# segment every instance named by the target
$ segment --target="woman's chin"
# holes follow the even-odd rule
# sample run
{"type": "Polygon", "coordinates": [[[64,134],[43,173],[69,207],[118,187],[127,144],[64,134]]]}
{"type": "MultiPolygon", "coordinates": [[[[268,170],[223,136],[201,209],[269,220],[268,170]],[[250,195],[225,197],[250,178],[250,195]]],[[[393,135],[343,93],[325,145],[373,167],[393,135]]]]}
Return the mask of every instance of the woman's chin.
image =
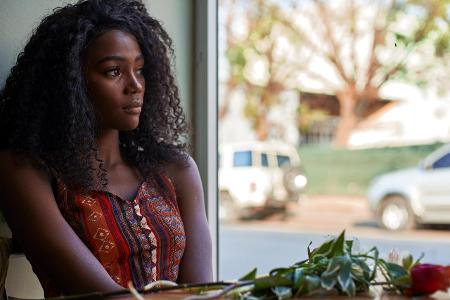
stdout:
{"type": "Polygon", "coordinates": [[[135,121],[137,122],[131,122],[123,124],[118,128],[116,128],[120,131],[131,131],[136,129],[139,125],[139,121],[135,121]]]}

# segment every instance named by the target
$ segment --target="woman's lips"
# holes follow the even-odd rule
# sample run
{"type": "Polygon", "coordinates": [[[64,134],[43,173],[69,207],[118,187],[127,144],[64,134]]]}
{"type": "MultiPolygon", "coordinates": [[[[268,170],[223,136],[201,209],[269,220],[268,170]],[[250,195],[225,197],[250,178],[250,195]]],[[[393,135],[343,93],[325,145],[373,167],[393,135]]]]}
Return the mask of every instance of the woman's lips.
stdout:
{"type": "Polygon", "coordinates": [[[128,107],[124,108],[124,111],[129,114],[140,114],[142,109],[142,107],[140,106],[135,106],[133,107],[128,107]]]}

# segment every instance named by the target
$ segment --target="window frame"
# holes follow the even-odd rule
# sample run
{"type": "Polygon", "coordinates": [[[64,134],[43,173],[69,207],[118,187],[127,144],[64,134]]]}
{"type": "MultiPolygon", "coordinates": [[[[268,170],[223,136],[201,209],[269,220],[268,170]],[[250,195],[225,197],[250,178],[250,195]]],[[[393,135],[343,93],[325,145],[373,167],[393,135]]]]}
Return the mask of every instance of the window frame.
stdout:
{"type": "Polygon", "coordinates": [[[218,5],[217,0],[195,0],[194,11],[194,49],[195,56],[193,60],[194,70],[194,75],[193,116],[193,135],[192,139],[195,151],[194,156],[198,166],[204,189],[206,211],[212,240],[213,255],[212,259],[214,280],[217,280],[219,272],[218,267],[219,248],[218,243],[218,162],[217,158],[218,152],[218,139],[217,135],[218,123],[217,111],[218,91],[218,70],[217,66],[218,62],[218,5]]]}

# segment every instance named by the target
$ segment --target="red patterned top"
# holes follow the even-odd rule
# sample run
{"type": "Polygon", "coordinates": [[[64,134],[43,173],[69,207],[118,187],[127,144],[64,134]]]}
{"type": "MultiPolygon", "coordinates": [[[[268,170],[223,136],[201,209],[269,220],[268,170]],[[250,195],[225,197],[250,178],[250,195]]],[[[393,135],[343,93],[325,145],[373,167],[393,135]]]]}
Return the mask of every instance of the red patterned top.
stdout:
{"type": "MultiPolygon", "coordinates": [[[[115,282],[125,288],[130,280],[136,288],[142,288],[148,283],[158,280],[166,280],[177,281],[179,266],[185,247],[185,235],[183,223],[180,214],[173,185],[167,176],[161,174],[141,183],[134,201],[127,201],[107,191],[93,191],[86,194],[70,193],[63,183],[59,181],[56,199],[61,213],[68,223],[105,268],[115,282]]],[[[56,285],[44,274],[34,269],[44,289],[45,297],[52,297],[62,294],[56,285]]]]}

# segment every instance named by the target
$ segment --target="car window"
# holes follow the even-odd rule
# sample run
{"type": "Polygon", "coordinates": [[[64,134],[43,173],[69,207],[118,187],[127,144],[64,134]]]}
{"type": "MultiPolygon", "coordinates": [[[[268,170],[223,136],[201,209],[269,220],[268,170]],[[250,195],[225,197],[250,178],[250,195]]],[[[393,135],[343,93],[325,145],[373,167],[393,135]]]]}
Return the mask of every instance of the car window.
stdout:
{"type": "Polygon", "coordinates": [[[268,157],[267,153],[261,153],[261,166],[264,167],[268,167],[269,165],[268,161],[268,157]]]}
{"type": "Polygon", "coordinates": [[[290,157],[286,155],[283,155],[277,154],[277,162],[279,167],[290,166],[290,157]]]}
{"type": "Polygon", "coordinates": [[[251,166],[252,164],[252,152],[250,151],[235,151],[233,157],[233,166],[236,167],[242,167],[251,166]]]}
{"type": "Polygon", "coordinates": [[[433,169],[440,168],[445,168],[450,167],[450,153],[448,153],[433,163],[433,169]]]}

